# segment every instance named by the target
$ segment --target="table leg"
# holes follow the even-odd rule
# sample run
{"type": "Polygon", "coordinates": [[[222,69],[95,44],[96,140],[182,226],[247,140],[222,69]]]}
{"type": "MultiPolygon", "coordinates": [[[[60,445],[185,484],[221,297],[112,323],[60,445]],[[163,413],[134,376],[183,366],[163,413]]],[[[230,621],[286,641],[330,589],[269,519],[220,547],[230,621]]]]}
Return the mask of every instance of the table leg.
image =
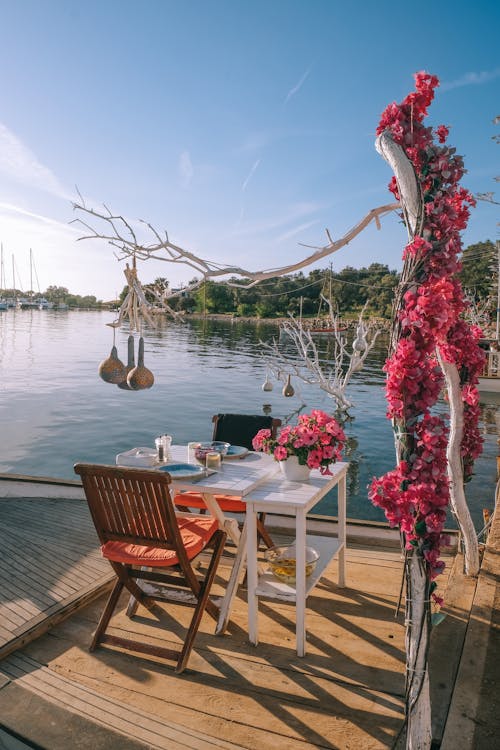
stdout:
{"type": "Polygon", "coordinates": [[[341,548],[338,555],[338,585],[341,587],[345,587],[346,583],[345,566],[346,548],[346,477],[344,474],[338,485],[338,537],[341,548]]]}
{"type": "Polygon", "coordinates": [[[209,493],[203,493],[203,498],[211,515],[217,518],[220,527],[226,531],[230,539],[238,546],[240,541],[240,532],[236,519],[226,518],[215,498],[215,496],[209,493]]]}
{"type": "Polygon", "coordinates": [[[247,539],[246,543],[247,555],[247,590],[248,612],[248,624],[249,642],[254,645],[258,645],[258,598],[256,594],[258,579],[257,550],[258,539],[257,538],[257,513],[247,504],[246,520],[247,530],[247,539]]]}
{"type": "Polygon", "coordinates": [[[306,649],[306,637],[305,616],[306,594],[305,557],[306,535],[306,521],[304,512],[299,512],[296,517],[296,582],[295,586],[296,590],[296,646],[298,656],[304,656],[306,649]]]}
{"type": "Polygon", "coordinates": [[[220,608],[220,613],[215,632],[218,635],[222,635],[225,631],[229,619],[233,601],[238,585],[241,570],[244,566],[246,557],[247,521],[246,519],[241,533],[236,555],[223,599],[220,608]]]}
{"type": "Polygon", "coordinates": [[[221,602],[219,618],[216,627],[215,634],[222,635],[226,629],[238,583],[239,575],[245,561],[245,550],[246,528],[241,534],[236,519],[226,518],[215,498],[211,493],[203,493],[204,500],[210,513],[219,520],[219,525],[227,532],[228,536],[236,545],[237,551],[226,590],[221,602]]]}

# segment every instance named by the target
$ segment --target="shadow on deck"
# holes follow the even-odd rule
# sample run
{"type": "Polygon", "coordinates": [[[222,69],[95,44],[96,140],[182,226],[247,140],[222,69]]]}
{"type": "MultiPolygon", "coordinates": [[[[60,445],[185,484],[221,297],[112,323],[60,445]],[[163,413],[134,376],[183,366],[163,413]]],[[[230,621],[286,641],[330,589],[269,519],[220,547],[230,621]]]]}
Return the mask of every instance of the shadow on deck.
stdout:
{"type": "MultiPolygon", "coordinates": [[[[103,604],[101,591],[109,585],[108,564],[99,557],[98,544],[85,503],[77,500],[45,500],[1,499],[2,526],[10,554],[1,561],[2,590],[0,602],[2,648],[7,655],[0,663],[0,726],[47,750],[65,750],[69,747],[105,750],[151,748],[235,749],[260,750],[271,747],[289,750],[312,748],[391,748],[403,724],[405,647],[403,617],[394,618],[401,580],[402,564],[399,549],[352,544],[347,551],[347,588],[339,588],[336,583],[337,564],[333,562],[308,599],[307,621],[308,641],[306,657],[296,657],[293,607],[279,601],[261,601],[259,613],[260,646],[248,644],[245,590],[240,587],[227,634],[215,637],[211,618],[204,616],[187,671],[177,677],[170,663],[103,647],[90,655],[88,646],[103,604]],[[17,572],[17,550],[23,550],[23,571],[17,572]],[[49,626],[50,631],[21,647],[49,626]]],[[[112,623],[115,634],[134,631],[154,643],[161,641],[177,646],[190,614],[184,607],[158,605],[152,613],[141,608],[132,621],[125,617],[126,596],[112,623]]],[[[458,603],[440,629],[445,642],[449,626],[456,633],[454,653],[458,660],[468,615],[465,602],[458,603]]],[[[456,664],[440,682],[441,699],[447,707],[456,672],[456,664]]],[[[222,565],[213,594],[222,593],[230,567],[222,565]]],[[[447,575],[440,579],[440,588],[446,588],[447,575]]]]}

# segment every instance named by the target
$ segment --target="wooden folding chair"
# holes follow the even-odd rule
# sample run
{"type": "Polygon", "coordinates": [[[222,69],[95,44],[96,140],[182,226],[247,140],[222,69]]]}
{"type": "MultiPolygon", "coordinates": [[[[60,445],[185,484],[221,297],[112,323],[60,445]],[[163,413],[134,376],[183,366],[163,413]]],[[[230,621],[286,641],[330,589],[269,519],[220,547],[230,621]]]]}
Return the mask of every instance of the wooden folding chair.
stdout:
{"type": "Polygon", "coordinates": [[[208,598],[226,539],[226,533],[219,529],[217,520],[210,516],[190,515],[185,517],[176,515],[169,489],[170,477],[168,473],[142,469],[79,463],[73,469],[80,475],[92,518],[101,544],[101,553],[107,558],[116,574],[117,579],[101,616],[90,647],[91,652],[102,642],[139,652],[176,661],[175,671],[180,674],[186,666],[202,616],[205,610],[217,621],[220,609],[208,598]],[[192,595],[175,599],[176,603],[194,606],[194,612],[181,650],[169,649],[111,635],[105,633],[124,586],[140,604],[151,610],[156,600],[169,601],[168,592],[164,585],[156,593],[146,595],[137,583],[139,579],[172,586],[192,595]],[[200,579],[191,563],[204,549],[213,549],[205,576],[200,579]]]}
{"type": "MultiPolygon", "coordinates": [[[[215,414],[211,420],[214,424],[212,440],[227,442],[253,450],[252,439],[260,429],[270,429],[272,436],[276,436],[277,430],[282,420],[263,415],[231,414],[215,414]]],[[[174,502],[178,508],[186,510],[190,508],[197,508],[203,511],[207,508],[201,494],[188,492],[175,495],[174,502]]],[[[223,495],[216,495],[215,498],[223,512],[245,513],[246,508],[244,503],[238,497],[223,495]]],[[[275,545],[265,526],[265,513],[259,513],[257,520],[257,528],[258,536],[268,548],[275,545]]]]}

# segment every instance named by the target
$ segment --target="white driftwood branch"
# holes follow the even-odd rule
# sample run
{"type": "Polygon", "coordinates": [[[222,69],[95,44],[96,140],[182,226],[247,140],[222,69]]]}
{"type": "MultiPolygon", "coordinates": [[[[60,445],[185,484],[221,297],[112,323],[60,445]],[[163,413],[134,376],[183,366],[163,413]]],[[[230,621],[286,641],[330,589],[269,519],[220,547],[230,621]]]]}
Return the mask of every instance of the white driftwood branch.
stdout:
{"type": "Polygon", "coordinates": [[[479,547],[477,537],[467,503],[464,490],[463,469],[461,458],[461,445],[463,434],[464,420],[463,405],[458,368],[455,364],[447,362],[438,350],[438,359],[445,378],[450,410],[450,429],[447,447],[447,470],[450,486],[450,503],[454,514],[458,522],[464,541],[465,575],[477,576],[479,572],[479,547]]]}
{"type": "Polygon", "coordinates": [[[180,314],[170,308],[166,303],[162,303],[162,307],[153,305],[147,300],[143,289],[138,277],[136,268],[130,268],[127,263],[124,272],[128,286],[128,291],[118,311],[118,318],[109,326],[116,327],[121,326],[126,318],[129,318],[130,331],[142,332],[142,320],[145,320],[150,326],[155,327],[156,323],[153,317],[155,313],[165,312],[165,307],[173,317],[180,317],[180,314]]]}
{"type": "Polygon", "coordinates": [[[391,167],[395,175],[406,225],[409,233],[410,241],[416,235],[421,233],[423,218],[423,202],[420,189],[413,166],[400,145],[394,142],[389,131],[384,131],[377,138],[375,144],[376,149],[391,167]]]}
{"type": "Polygon", "coordinates": [[[275,339],[271,344],[261,342],[265,364],[275,377],[282,380],[285,375],[291,375],[308,384],[315,385],[332,397],[338,410],[346,412],[353,405],[346,395],[347,386],[355,373],[360,371],[380,332],[380,329],[373,329],[364,323],[363,318],[364,309],[360,315],[351,354],[348,350],[346,339],[338,329],[338,318],[334,313],[331,301],[323,297],[330,310],[329,320],[333,329],[331,336],[334,346],[332,358],[328,361],[322,361],[311,331],[304,327],[302,321],[290,316],[290,320],[282,323],[279,330],[292,341],[295,350],[292,355],[286,354],[275,339]]]}
{"type": "Polygon", "coordinates": [[[329,242],[323,246],[315,247],[313,252],[298,262],[277,268],[254,271],[238,266],[227,266],[202,258],[170,241],[166,232],[163,238],[152,225],[146,222],[142,222],[152,235],[153,241],[148,244],[140,243],[130,223],[123,216],[112,214],[106,206],[100,211],[87,207],[81,195],[80,202],[73,202],[74,210],[86,215],[88,220],[77,218],[72,221],[88,231],[78,240],[91,239],[104,240],[114,248],[118,261],[133,257],[141,260],[156,259],[176,264],[184,264],[199,274],[201,278],[194,281],[179,291],[170,291],[167,298],[171,299],[183,293],[191,291],[203,284],[207,280],[216,280],[228,276],[240,277],[246,281],[239,283],[230,279],[223,282],[237,288],[249,288],[264,280],[290,274],[308,266],[332,254],[348,244],[373,221],[380,229],[380,217],[399,209],[399,203],[393,203],[370,210],[366,216],[339,239],[333,241],[327,231],[329,242]],[[103,224],[106,231],[98,231],[89,221],[103,224]]]}

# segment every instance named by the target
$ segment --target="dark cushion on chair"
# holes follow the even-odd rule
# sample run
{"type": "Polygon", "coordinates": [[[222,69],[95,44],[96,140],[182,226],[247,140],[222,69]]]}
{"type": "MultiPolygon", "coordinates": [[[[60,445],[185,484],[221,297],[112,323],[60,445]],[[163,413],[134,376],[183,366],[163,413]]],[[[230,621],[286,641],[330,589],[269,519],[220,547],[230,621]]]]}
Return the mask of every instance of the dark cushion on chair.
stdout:
{"type": "Polygon", "coordinates": [[[252,440],[259,430],[264,428],[271,429],[273,422],[272,416],[260,415],[232,414],[217,414],[217,420],[214,431],[213,439],[226,441],[234,445],[243,446],[253,451],[252,440]]]}

